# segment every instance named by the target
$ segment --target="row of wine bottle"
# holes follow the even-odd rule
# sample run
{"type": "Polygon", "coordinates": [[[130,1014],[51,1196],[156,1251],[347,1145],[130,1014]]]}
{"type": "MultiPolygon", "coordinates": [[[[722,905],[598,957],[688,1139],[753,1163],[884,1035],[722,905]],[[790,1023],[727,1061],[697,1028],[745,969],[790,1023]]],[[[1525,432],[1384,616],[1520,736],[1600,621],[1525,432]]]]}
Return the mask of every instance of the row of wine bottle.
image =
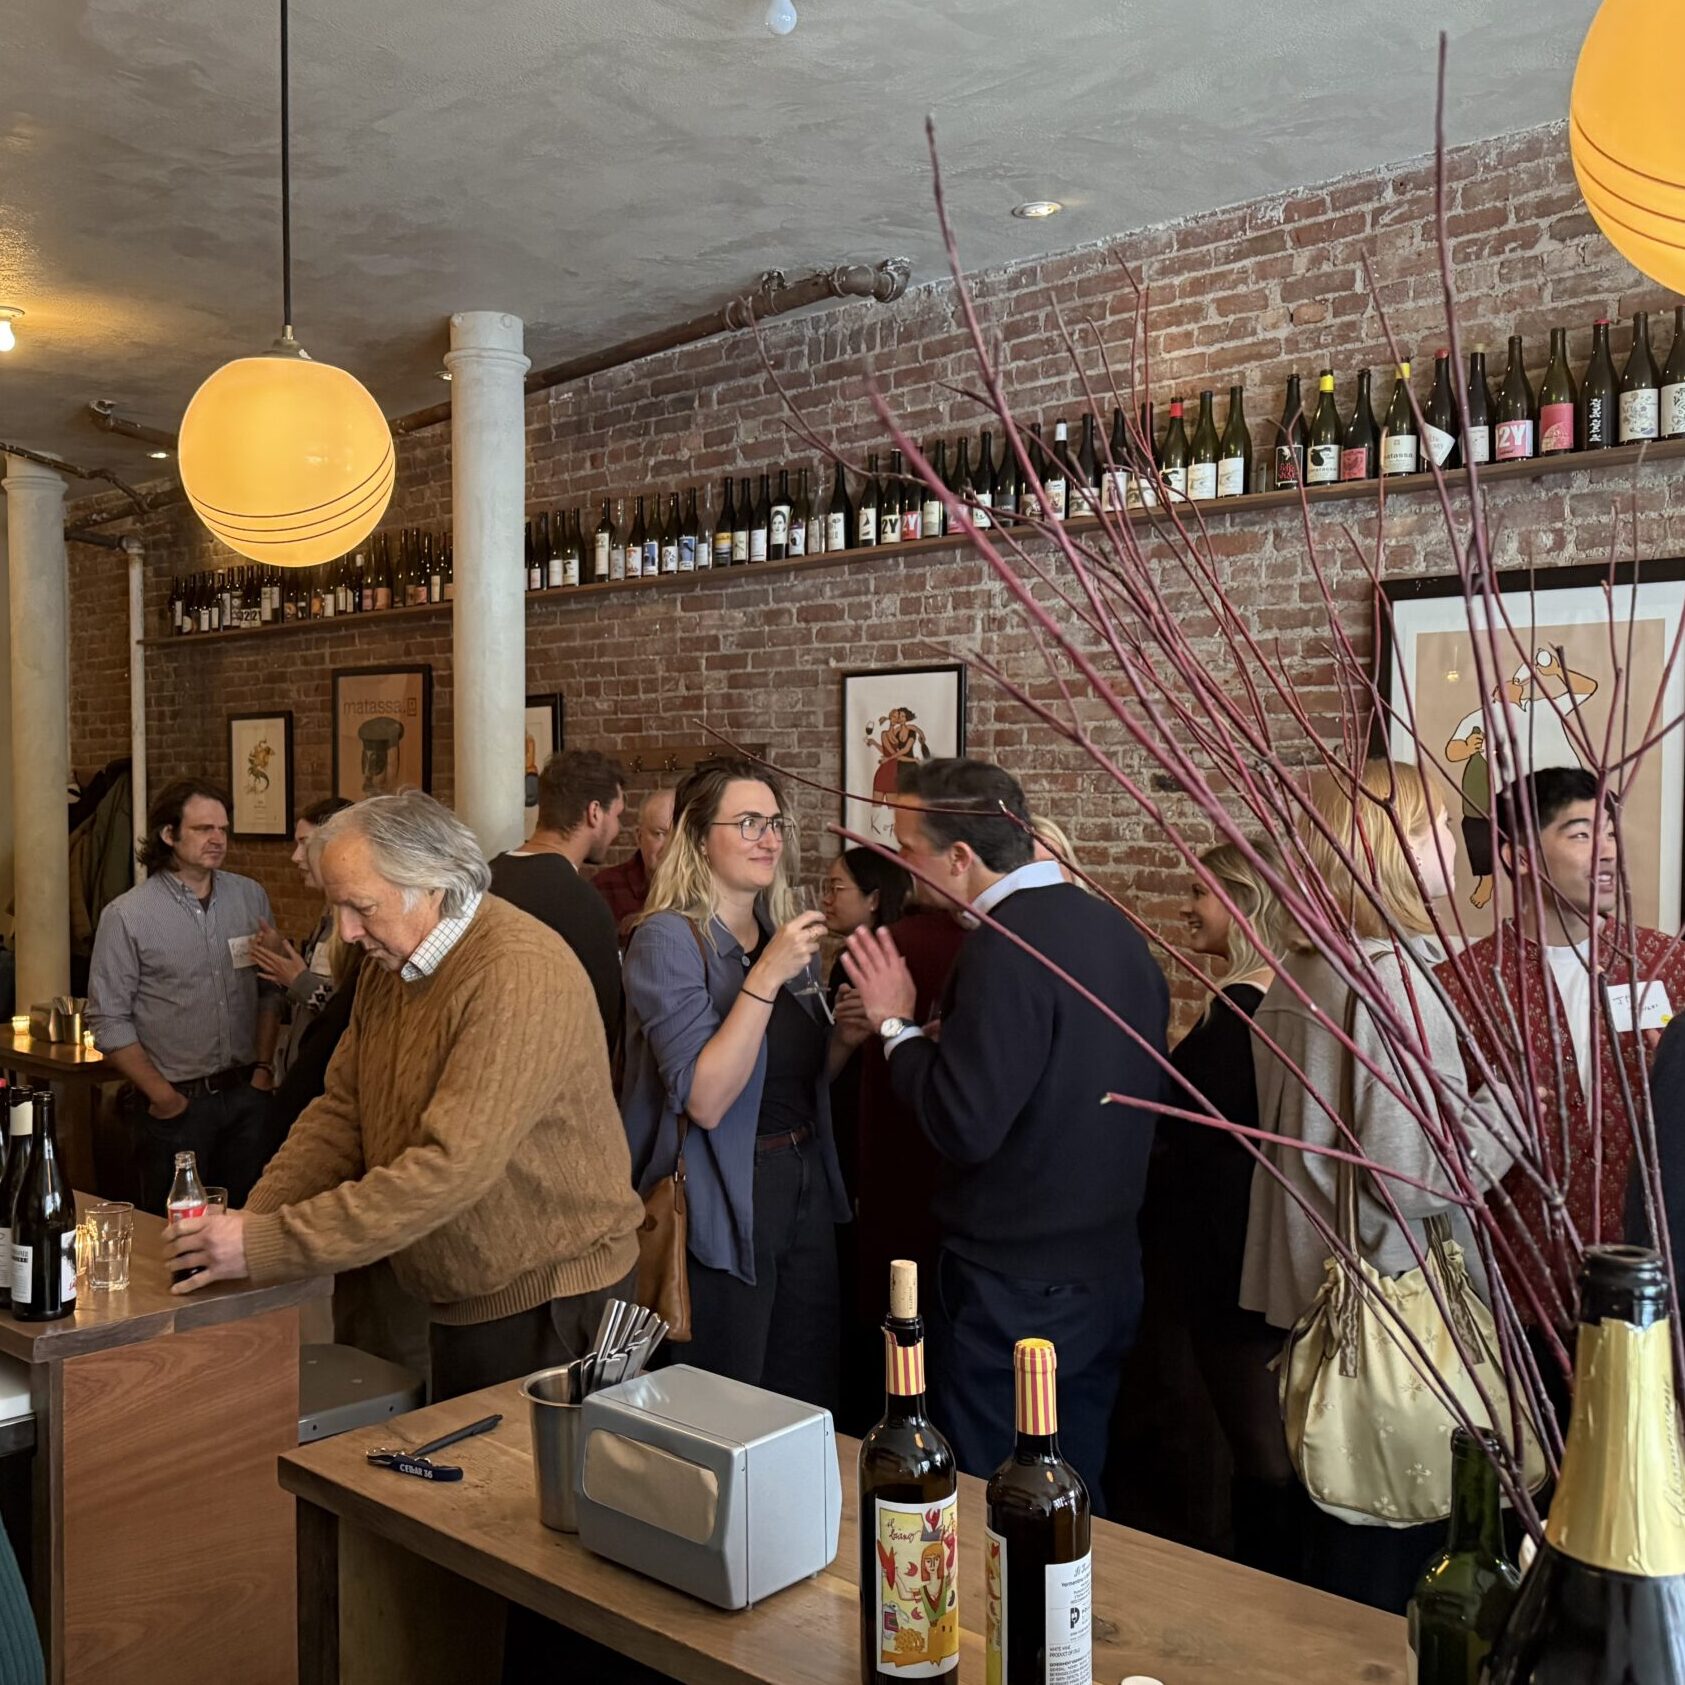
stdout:
{"type": "MultiPolygon", "coordinates": [[[[861,1677],[865,1685],[915,1678],[957,1677],[960,1655],[958,1470],[951,1448],[928,1414],[916,1264],[900,1260],[891,1265],[889,1314],[885,1322],[886,1382],[885,1414],[861,1442],[859,1458],[861,1677]]],[[[1016,1435],[1013,1453],[987,1482],[984,1545],[984,1625],[987,1678],[1017,1685],[1088,1684],[1092,1676],[1091,1499],[1079,1473],[1061,1456],[1057,1434],[1056,1353],[1049,1341],[1026,1338],[1015,1347],[1016,1435]]]]}
{"type": "Polygon", "coordinates": [[[31,1089],[12,1074],[3,1083],[7,1124],[0,1184],[0,1255],[6,1266],[0,1273],[0,1304],[9,1304],[12,1316],[21,1321],[53,1321],[73,1314],[76,1307],[77,1261],[75,1199],[58,1155],[54,1097],[48,1088],[31,1089]]]}

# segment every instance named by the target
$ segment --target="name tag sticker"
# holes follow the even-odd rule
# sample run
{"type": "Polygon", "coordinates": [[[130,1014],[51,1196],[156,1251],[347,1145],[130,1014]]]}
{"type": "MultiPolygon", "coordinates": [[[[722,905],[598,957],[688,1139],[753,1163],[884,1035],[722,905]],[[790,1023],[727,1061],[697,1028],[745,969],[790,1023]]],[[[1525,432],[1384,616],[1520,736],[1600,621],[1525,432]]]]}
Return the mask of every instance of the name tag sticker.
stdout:
{"type": "Polygon", "coordinates": [[[250,934],[228,939],[228,945],[232,964],[236,969],[250,968],[256,964],[251,951],[255,936],[250,934]]]}
{"type": "Polygon", "coordinates": [[[1640,985],[1637,1020],[1635,1025],[1631,985],[1610,985],[1608,993],[1612,1024],[1616,1032],[1660,1030],[1669,1023],[1673,1014],[1665,984],[1658,980],[1649,980],[1640,985]]]}

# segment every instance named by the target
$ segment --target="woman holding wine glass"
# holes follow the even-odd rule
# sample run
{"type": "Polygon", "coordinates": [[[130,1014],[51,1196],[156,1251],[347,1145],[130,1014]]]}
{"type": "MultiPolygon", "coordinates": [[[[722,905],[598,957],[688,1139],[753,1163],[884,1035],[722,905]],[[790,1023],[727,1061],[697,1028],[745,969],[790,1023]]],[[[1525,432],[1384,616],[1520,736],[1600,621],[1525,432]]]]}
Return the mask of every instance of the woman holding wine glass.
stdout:
{"type": "Polygon", "coordinates": [[[829,1408],[837,1390],[838,1281],[834,1226],[849,1217],[830,1113],[831,1034],[816,962],[826,923],[822,913],[797,911],[790,883],[796,868],[795,834],[778,781],[753,762],[724,759],[699,765],[677,791],[675,824],[626,954],[626,1068],[621,1104],[640,1192],[670,1174],[682,1149],[687,1184],[689,1269],[693,1335],[682,1355],[688,1363],[829,1408]]]}

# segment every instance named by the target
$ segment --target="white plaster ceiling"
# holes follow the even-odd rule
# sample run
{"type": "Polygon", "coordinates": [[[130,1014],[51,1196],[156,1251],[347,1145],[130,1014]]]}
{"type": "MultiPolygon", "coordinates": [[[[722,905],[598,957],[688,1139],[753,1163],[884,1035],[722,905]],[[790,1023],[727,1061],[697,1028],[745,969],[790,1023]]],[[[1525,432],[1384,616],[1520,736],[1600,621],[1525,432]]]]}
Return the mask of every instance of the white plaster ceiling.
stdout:
{"type": "MultiPolygon", "coordinates": [[[[537,367],[711,308],[775,265],[794,277],[838,261],[911,255],[917,281],[945,273],[931,208],[922,119],[934,112],[966,262],[980,268],[1420,154],[1431,146],[1436,32],[1451,32],[1451,140],[1479,138],[1559,118],[1592,0],[802,0],[795,34],[775,39],[762,26],[766,0],[295,0],[293,11],[295,320],[306,347],[359,373],[391,415],[443,399],[438,369],[450,310],[495,307],[523,316],[537,367]],[[1070,207],[1046,223],[1011,220],[1014,202],[1046,195],[1070,207]]],[[[144,447],[97,434],[81,417],[90,398],[113,398],[128,415],[173,428],[198,381],[223,359],[267,346],[278,327],[277,8],[273,0],[8,0],[0,15],[0,301],[27,309],[16,352],[0,358],[0,438],[140,474],[144,447]]]]}

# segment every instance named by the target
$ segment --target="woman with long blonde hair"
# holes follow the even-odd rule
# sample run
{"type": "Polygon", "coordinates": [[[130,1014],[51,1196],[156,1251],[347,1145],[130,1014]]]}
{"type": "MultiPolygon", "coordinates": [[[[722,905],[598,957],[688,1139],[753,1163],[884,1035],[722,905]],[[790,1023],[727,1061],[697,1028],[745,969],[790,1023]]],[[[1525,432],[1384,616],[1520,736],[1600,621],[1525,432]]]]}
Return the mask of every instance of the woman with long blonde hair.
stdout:
{"type": "Polygon", "coordinates": [[[796,869],[796,835],[778,779],[751,761],[724,759],[699,765],[677,791],[674,826],[625,956],[626,1066],[621,1105],[640,1193],[673,1171],[683,1131],[693,1336],[683,1355],[688,1363],[831,1408],[837,1391],[839,1301],[834,1225],[848,1219],[829,1106],[830,1025],[817,965],[825,915],[797,910],[791,885],[796,869]]]}
{"type": "MultiPolygon", "coordinates": [[[[1431,981],[1431,968],[1444,957],[1427,904],[1450,895],[1455,852],[1450,814],[1421,769],[1377,759],[1367,762],[1357,778],[1324,772],[1313,781],[1311,799],[1320,826],[1307,814],[1300,827],[1302,871],[1333,927],[1347,968],[1368,978],[1365,990],[1353,990],[1309,931],[1295,929],[1277,980],[1254,1015],[1259,1122],[1265,1131],[1313,1146],[1355,1150],[1395,1175],[1360,1174],[1356,1188],[1359,1256],[1385,1278],[1410,1272],[1427,1253],[1427,1219],[1445,1216],[1479,1294],[1488,1291],[1470,1218],[1454,1193],[1421,1115],[1391,1090],[1420,1094],[1423,1074],[1431,1070],[1458,1095],[1456,1123],[1467,1135],[1480,1185],[1489,1187],[1508,1169],[1514,1150],[1496,1128],[1500,1095],[1466,1095],[1456,1024],[1431,981]]],[[[1323,1282],[1334,1224],[1338,1161],[1274,1144],[1253,1176],[1240,1302],[1280,1330],[1290,1329],[1310,1305],[1323,1282]]],[[[1325,1589],[1400,1613],[1440,1529],[1357,1526],[1318,1512],[1312,1578],[1325,1589]]]]}

